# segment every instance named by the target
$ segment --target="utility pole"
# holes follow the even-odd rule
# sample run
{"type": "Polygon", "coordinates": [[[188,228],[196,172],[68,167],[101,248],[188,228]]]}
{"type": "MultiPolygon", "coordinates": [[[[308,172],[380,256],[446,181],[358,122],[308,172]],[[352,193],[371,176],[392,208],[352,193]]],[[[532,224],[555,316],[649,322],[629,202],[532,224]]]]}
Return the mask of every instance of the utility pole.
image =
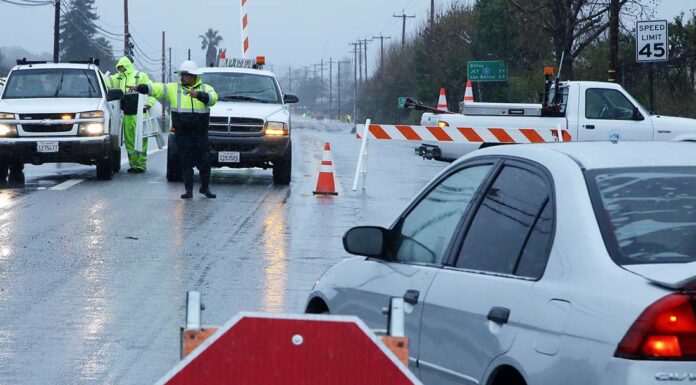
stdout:
{"type": "Polygon", "coordinates": [[[288,92],[292,92],[292,68],[291,65],[288,69],[288,92]]]}
{"type": "Polygon", "coordinates": [[[170,83],[172,80],[172,49],[173,48],[169,47],[169,57],[168,55],[169,63],[169,70],[168,79],[170,83]]]}
{"type": "Polygon", "coordinates": [[[363,81],[362,75],[363,71],[362,66],[363,62],[362,55],[363,51],[362,46],[362,40],[358,40],[358,53],[359,79],[359,85],[361,88],[363,81]]]}
{"type": "Polygon", "coordinates": [[[611,0],[610,9],[609,45],[609,58],[608,81],[611,82],[618,82],[618,54],[620,14],[620,0],[611,0]]]}
{"type": "Polygon", "coordinates": [[[358,44],[353,43],[354,47],[353,54],[354,52],[354,92],[353,115],[353,120],[356,121],[357,119],[357,94],[358,96],[357,87],[357,82],[358,78],[357,71],[357,63],[358,59],[357,55],[359,50],[358,49],[358,44]]]}
{"type": "Polygon", "coordinates": [[[434,25],[435,13],[435,0],[431,0],[431,5],[430,22],[431,26],[434,25]]]}
{"type": "Polygon", "coordinates": [[[333,115],[333,66],[334,62],[330,56],[329,65],[329,117],[331,118],[333,115]]]}
{"type": "Polygon", "coordinates": [[[124,0],[124,56],[131,56],[132,51],[131,50],[130,36],[129,29],[129,17],[128,4],[128,0],[124,0]]]}
{"type": "Polygon", "coordinates": [[[407,15],[402,11],[402,15],[393,15],[393,17],[398,18],[402,18],[402,49],[404,48],[405,44],[406,24],[406,19],[409,18],[414,18],[417,16],[413,15],[407,15]]]}
{"type": "Polygon", "coordinates": [[[364,77],[365,83],[368,79],[368,67],[367,48],[367,43],[373,41],[368,39],[362,39],[364,53],[363,57],[364,63],[364,77]]]}
{"type": "Polygon", "coordinates": [[[380,67],[384,67],[384,55],[383,57],[384,49],[384,40],[387,39],[391,39],[391,36],[387,36],[381,35],[379,36],[373,36],[373,39],[379,39],[380,41],[380,67]]]}
{"type": "Polygon", "coordinates": [[[189,47],[188,52],[188,60],[191,60],[191,50],[189,47]]]}
{"type": "Polygon", "coordinates": [[[338,77],[337,81],[338,91],[338,114],[339,120],[342,120],[343,116],[342,112],[341,99],[341,79],[342,81],[341,72],[341,64],[351,64],[350,61],[339,61],[337,62],[338,72],[338,77]]]}
{"type": "Polygon", "coordinates": [[[54,13],[54,40],[53,55],[53,59],[54,63],[59,63],[60,39],[60,20],[61,0],[55,0],[54,5],[55,6],[54,13]]]}
{"type": "Polygon", "coordinates": [[[161,75],[161,79],[162,83],[166,83],[166,32],[162,30],[162,44],[161,49],[162,47],[161,68],[162,72],[161,75]]]}
{"type": "Polygon", "coordinates": [[[324,75],[324,59],[321,59],[320,66],[320,84],[319,82],[320,91],[319,95],[320,103],[323,102],[323,95],[324,87],[323,89],[324,75]]]}

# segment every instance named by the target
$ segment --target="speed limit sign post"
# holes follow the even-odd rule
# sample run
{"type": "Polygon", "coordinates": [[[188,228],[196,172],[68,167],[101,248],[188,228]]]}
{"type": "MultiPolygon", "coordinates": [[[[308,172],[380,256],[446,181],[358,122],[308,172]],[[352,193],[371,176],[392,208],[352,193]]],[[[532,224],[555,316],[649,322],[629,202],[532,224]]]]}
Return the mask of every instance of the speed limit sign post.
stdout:
{"type": "Polygon", "coordinates": [[[669,59],[669,40],[668,21],[664,20],[653,20],[649,21],[636,21],[636,61],[639,63],[651,63],[649,73],[651,110],[655,112],[654,89],[654,63],[668,61],[669,59]]]}

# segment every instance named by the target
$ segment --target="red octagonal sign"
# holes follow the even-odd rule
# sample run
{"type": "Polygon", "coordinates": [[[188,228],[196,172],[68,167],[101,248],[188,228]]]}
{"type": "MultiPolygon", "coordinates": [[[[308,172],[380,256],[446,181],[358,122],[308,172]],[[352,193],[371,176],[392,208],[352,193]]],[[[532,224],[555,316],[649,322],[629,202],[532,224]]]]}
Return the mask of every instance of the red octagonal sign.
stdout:
{"type": "Polygon", "coordinates": [[[357,317],[301,315],[275,315],[242,313],[231,320],[159,381],[156,385],[194,385],[198,384],[215,385],[277,385],[281,384],[304,385],[326,385],[383,384],[387,385],[420,384],[413,374],[398,360],[357,317]]]}

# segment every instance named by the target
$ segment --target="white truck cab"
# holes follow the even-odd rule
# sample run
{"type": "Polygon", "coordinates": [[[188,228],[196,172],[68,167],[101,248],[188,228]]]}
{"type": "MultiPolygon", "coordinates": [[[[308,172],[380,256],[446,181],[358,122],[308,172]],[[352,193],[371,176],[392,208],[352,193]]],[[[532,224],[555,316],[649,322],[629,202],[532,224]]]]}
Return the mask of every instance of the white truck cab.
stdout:
{"type": "Polygon", "coordinates": [[[17,65],[10,72],[0,98],[0,172],[7,172],[7,165],[69,162],[96,165],[98,179],[109,180],[120,168],[121,122],[120,101],[123,93],[118,90],[107,90],[96,60],[88,63],[53,63],[19,60],[17,65]]]}
{"type": "MultiPolygon", "coordinates": [[[[547,84],[546,100],[544,104],[470,103],[461,103],[461,114],[439,114],[427,113],[423,114],[421,124],[428,126],[441,126],[483,128],[498,128],[567,129],[573,141],[696,141],[696,120],[652,114],[645,108],[622,87],[614,83],[579,81],[559,82],[557,86],[547,84]]],[[[442,160],[451,160],[479,148],[480,144],[438,144],[442,160]]]]}
{"type": "MultiPolygon", "coordinates": [[[[290,104],[299,101],[296,96],[283,93],[279,83],[274,73],[261,68],[265,59],[261,57],[255,60],[233,59],[226,62],[224,66],[201,69],[203,83],[212,86],[218,95],[218,102],[211,109],[208,135],[211,148],[211,167],[248,168],[272,168],[274,184],[285,185],[291,183],[292,153],[291,137],[292,137],[290,104]]],[[[178,150],[172,136],[169,137],[167,177],[170,182],[180,180],[180,171],[178,150]]]]}

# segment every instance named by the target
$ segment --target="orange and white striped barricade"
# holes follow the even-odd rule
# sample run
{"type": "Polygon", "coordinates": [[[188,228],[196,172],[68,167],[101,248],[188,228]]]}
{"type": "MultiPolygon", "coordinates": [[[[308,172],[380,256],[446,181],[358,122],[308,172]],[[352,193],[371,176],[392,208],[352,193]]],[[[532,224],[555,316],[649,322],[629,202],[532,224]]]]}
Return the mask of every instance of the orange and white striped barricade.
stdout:
{"type": "MultiPolygon", "coordinates": [[[[390,125],[374,124],[368,119],[365,125],[356,125],[356,137],[362,141],[353,187],[353,191],[356,191],[361,177],[365,181],[367,170],[368,146],[369,140],[457,143],[470,143],[522,144],[572,141],[569,130],[560,127],[539,129],[533,128],[469,127],[412,126],[408,125],[390,125]]],[[[363,182],[363,191],[365,186],[363,182]]]]}

